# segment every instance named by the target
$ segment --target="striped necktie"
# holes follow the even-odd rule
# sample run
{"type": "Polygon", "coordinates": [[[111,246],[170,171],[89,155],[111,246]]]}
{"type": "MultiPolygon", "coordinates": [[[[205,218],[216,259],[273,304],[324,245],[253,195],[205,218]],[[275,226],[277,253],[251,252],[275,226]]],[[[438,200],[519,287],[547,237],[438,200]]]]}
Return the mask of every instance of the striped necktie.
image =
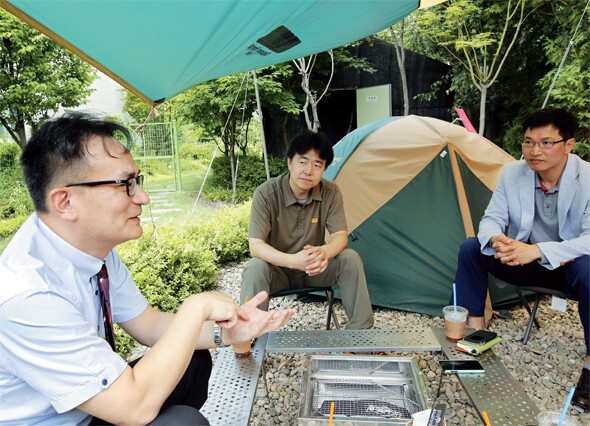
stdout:
{"type": "Polygon", "coordinates": [[[116,353],[115,337],[112,322],[112,316],[110,303],[109,280],[106,266],[103,262],[102,269],[98,272],[97,277],[98,287],[100,295],[101,305],[104,319],[105,337],[107,341],[116,353]]]}

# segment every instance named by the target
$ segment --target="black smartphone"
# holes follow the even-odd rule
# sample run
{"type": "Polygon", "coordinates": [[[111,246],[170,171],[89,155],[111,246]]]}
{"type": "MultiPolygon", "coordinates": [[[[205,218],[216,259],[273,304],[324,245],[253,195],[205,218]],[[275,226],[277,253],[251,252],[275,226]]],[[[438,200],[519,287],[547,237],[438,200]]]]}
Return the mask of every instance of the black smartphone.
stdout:
{"type": "Polygon", "coordinates": [[[497,337],[497,333],[485,330],[480,330],[475,332],[464,337],[465,342],[473,343],[478,345],[482,345],[492,340],[497,337]]]}
{"type": "Polygon", "coordinates": [[[478,373],[480,374],[485,372],[484,367],[476,360],[439,360],[438,363],[444,373],[478,373]]]}

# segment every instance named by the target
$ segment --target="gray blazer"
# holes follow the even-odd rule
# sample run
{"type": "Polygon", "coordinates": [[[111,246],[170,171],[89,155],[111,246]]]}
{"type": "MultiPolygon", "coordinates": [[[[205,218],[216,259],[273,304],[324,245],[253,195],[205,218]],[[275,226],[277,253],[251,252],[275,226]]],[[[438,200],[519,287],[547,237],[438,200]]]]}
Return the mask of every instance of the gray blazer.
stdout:
{"type": "MultiPolygon", "coordinates": [[[[583,255],[590,255],[590,164],[573,154],[568,154],[568,160],[560,178],[557,212],[561,242],[546,242],[537,244],[549,263],[542,265],[550,269],[555,269],[565,262],[583,255]]],[[[505,233],[505,228],[509,226],[508,237],[524,242],[528,241],[532,229],[535,210],[534,193],[535,189],[535,173],[524,160],[505,164],[499,181],[479,226],[478,238],[482,253],[492,255],[496,253],[489,243],[492,236],[505,233]]]]}

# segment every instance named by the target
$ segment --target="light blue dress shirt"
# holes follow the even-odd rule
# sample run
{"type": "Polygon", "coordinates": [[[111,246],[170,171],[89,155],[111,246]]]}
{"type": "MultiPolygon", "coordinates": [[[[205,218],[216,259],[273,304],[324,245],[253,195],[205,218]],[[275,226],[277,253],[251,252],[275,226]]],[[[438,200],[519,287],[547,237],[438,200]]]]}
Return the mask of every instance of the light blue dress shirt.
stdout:
{"type": "MultiPolygon", "coordinates": [[[[0,257],[0,424],[32,424],[37,423],[53,425],[89,424],[91,416],[75,408],[108,387],[122,374],[128,364],[104,341],[104,329],[95,274],[100,270],[103,260],[95,258],[73,247],[58,236],[41,221],[35,212],[21,227],[0,257]]],[[[133,319],[146,309],[147,301],[139,291],[117,253],[113,249],[104,260],[109,274],[113,322],[118,323],[133,319]]]]}

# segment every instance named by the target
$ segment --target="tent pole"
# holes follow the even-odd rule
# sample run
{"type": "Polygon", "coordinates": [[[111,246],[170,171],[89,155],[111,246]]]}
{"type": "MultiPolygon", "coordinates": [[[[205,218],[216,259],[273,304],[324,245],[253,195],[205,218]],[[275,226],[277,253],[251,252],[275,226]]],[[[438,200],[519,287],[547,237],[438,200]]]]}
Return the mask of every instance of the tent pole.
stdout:
{"type": "Polygon", "coordinates": [[[256,70],[252,70],[255,89],[256,98],[257,102],[257,107],[260,125],[261,135],[261,141],[263,149],[264,160],[267,180],[271,179],[270,178],[268,162],[266,145],[265,136],[263,125],[263,120],[259,92],[257,79],[256,70]]]}
{"type": "Polygon", "coordinates": [[[458,164],[454,147],[450,143],[446,143],[449,150],[451,165],[456,187],[459,205],[464,227],[465,233],[467,238],[475,236],[474,228],[467,199],[458,164]]]}
{"type": "MultiPolygon", "coordinates": [[[[463,182],[461,176],[459,166],[456,157],[456,151],[451,143],[446,143],[449,150],[451,165],[457,191],[459,205],[465,232],[467,238],[475,237],[474,228],[463,182]]],[[[486,328],[489,323],[493,314],[493,308],[488,288],[486,299],[484,313],[484,321],[486,328]]]]}

